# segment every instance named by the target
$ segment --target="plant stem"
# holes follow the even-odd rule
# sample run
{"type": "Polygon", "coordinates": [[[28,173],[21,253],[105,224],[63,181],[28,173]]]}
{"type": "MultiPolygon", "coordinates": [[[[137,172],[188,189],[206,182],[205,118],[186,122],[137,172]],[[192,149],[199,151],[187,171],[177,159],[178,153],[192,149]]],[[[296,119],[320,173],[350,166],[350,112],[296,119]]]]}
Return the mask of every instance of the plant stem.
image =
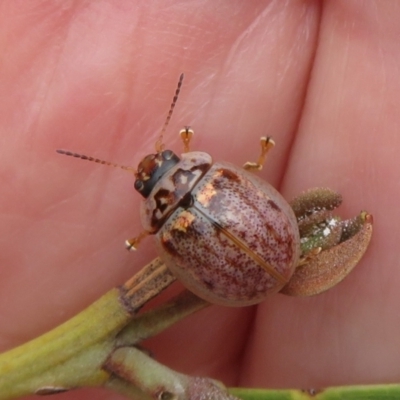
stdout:
{"type": "MultiPolygon", "coordinates": [[[[116,336],[131,320],[133,315],[149,300],[171,284],[175,279],[159,259],[155,259],[141,270],[120,289],[113,289],[79,314],[55,329],[27,343],[0,355],[0,400],[13,398],[34,393],[48,394],[85,386],[101,386],[109,379],[110,375],[102,367],[104,363],[116,346],[116,336]]],[[[172,324],[178,319],[168,310],[164,313],[166,321],[170,319],[172,324]]],[[[141,334],[136,336],[146,335],[142,323],[141,334]]],[[[163,316],[156,315],[157,319],[163,316]]]]}
{"type": "Polygon", "coordinates": [[[156,335],[182,319],[210,305],[211,304],[193,294],[192,292],[185,290],[165,303],[156,308],[139,315],[132,320],[118,335],[118,345],[122,344],[126,345],[139,342],[143,340],[156,335]]]}
{"type": "Polygon", "coordinates": [[[53,387],[67,389],[74,387],[100,385],[108,379],[108,374],[98,367],[112,349],[112,343],[111,339],[131,318],[130,314],[122,307],[119,301],[119,290],[113,289],[85,310],[65,323],[51,331],[25,344],[0,355],[0,399],[9,399],[35,393],[43,388],[49,388],[53,387]]]}
{"type": "Polygon", "coordinates": [[[128,309],[130,309],[132,314],[136,313],[143,305],[156,296],[163,290],[176,280],[176,277],[172,274],[159,257],[158,257],[144,267],[130,279],[121,287],[121,300],[124,301],[128,309]]]}
{"type": "Polygon", "coordinates": [[[346,386],[330,387],[325,389],[317,390],[312,389],[308,390],[292,389],[274,390],[260,389],[238,388],[230,388],[228,392],[244,400],[343,400],[396,400],[400,398],[400,384],[382,384],[380,385],[362,385],[346,386]]]}

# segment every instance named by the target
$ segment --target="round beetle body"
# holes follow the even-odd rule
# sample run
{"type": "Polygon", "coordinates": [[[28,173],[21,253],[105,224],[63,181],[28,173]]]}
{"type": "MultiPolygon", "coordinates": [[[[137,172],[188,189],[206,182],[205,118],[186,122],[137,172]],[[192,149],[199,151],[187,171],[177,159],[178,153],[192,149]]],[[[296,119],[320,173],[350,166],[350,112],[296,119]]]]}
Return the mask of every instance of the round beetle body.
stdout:
{"type": "Polygon", "coordinates": [[[145,157],[139,165],[135,187],[145,198],[142,207],[142,223],[147,232],[155,235],[161,257],[165,263],[187,288],[202,298],[212,303],[231,306],[242,306],[260,303],[268,294],[278,292],[289,280],[298,264],[300,255],[300,239],[296,218],[291,208],[284,198],[270,185],[246,170],[224,162],[213,163],[210,155],[202,152],[183,153],[181,160],[170,150],[145,157]]]}

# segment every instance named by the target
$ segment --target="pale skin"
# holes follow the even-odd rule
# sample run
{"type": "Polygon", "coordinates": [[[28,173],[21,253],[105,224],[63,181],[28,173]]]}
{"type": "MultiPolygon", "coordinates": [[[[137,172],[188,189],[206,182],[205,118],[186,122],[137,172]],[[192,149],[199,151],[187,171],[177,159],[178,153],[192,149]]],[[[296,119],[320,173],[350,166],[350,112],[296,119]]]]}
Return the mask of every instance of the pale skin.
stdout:
{"type": "MultiPolygon", "coordinates": [[[[375,217],[373,243],[360,264],[346,280],[325,294],[305,299],[275,295],[257,307],[234,309],[212,306],[146,343],[160,361],[187,373],[213,376],[230,385],[269,387],[315,387],[344,384],[397,382],[400,361],[398,240],[400,233],[398,197],[400,165],[400,142],[398,108],[400,93],[399,62],[400,9],[396,1],[298,1],[254,2],[204,1],[193,3],[161,1],[155,3],[119,1],[59,3],[50,1],[18,3],[5,0],[0,2],[0,121],[1,132],[0,261],[0,350],[6,350],[39,335],[70,318],[114,286],[119,285],[156,255],[151,236],[143,240],[136,254],[124,250],[124,240],[142,232],[139,215],[140,195],[134,192],[132,174],[55,154],[59,147],[135,167],[144,155],[152,152],[169,107],[179,75],[185,72],[185,82],[164,141],[167,147],[179,153],[184,148],[177,133],[185,125],[190,125],[195,132],[190,149],[210,152],[214,158],[242,165],[245,161],[258,161],[260,136],[272,136],[276,142],[260,175],[276,186],[289,199],[308,187],[327,186],[342,193],[345,201],[340,213],[347,218],[365,208],[375,217]]],[[[114,393],[88,390],[64,394],[63,399],[120,398],[114,393]]]]}

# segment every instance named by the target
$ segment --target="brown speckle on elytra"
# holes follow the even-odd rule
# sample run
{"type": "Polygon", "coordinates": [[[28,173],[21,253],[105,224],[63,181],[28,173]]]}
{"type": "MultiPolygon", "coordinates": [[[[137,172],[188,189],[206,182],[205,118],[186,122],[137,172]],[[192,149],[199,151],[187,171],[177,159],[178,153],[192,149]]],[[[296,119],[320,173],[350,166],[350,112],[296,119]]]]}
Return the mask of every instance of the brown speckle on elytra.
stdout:
{"type": "MultiPolygon", "coordinates": [[[[297,224],[293,214],[289,217],[291,210],[286,204],[288,213],[282,212],[278,206],[272,207],[267,203],[273,198],[274,205],[285,200],[270,185],[250,173],[228,163],[210,164],[208,171],[199,179],[190,192],[191,203],[182,208],[182,200],[160,227],[155,236],[164,262],[185,285],[196,294],[214,303],[229,305],[245,305],[260,302],[267,294],[278,291],[287,281],[295,269],[300,255],[297,224]],[[204,282],[212,282],[213,290],[204,282]],[[275,221],[277,216],[283,220],[279,223],[275,221]],[[244,180],[246,185],[242,186],[244,180]]],[[[144,202],[145,206],[151,207],[153,203],[151,196],[144,202]]],[[[205,158],[205,153],[196,153],[199,158],[205,158]]],[[[182,160],[187,163],[187,157],[182,160]]]]}
{"type": "Polygon", "coordinates": [[[229,169],[224,169],[226,168],[216,171],[217,176],[220,176],[226,179],[236,183],[240,181],[240,179],[238,175],[229,169]]]}

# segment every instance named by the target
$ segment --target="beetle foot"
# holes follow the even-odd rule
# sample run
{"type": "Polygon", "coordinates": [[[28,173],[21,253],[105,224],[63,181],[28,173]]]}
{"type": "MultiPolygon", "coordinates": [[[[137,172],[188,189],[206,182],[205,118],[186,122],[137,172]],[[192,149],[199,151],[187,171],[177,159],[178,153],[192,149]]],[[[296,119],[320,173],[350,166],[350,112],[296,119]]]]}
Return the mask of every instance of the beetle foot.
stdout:
{"type": "Polygon", "coordinates": [[[302,257],[296,271],[287,285],[282,289],[281,293],[294,296],[311,296],[327,290],[337,284],[348,275],[357,264],[367,249],[372,235],[372,216],[364,211],[352,219],[343,221],[338,217],[332,214],[333,209],[339,206],[342,200],[341,196],[329,189],[313,189],[301,195],[292,201],[291,205],[298,220],[301,241],[302,257]]]}
{"type": "Polygon", "coordinates": [[[149,235],[149,232],[145,231],[141,233],[141,234],[134,238],[128,239],[125,242],[125,246],[127,250],[132,251],[136,251],[140,243],[143,239],[149,235]]]}

